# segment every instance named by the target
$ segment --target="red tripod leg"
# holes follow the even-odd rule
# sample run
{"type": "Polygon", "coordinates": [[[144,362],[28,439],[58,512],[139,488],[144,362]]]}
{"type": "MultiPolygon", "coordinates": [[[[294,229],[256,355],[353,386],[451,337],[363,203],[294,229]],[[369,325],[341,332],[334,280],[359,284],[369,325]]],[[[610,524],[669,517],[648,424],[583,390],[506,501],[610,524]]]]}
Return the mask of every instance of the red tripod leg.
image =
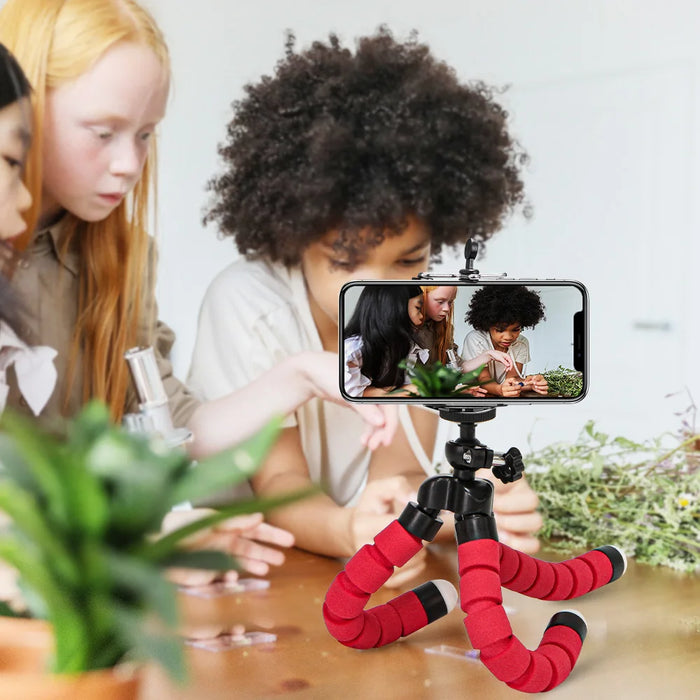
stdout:
{"type": "Polygon", "coordinates": [[[578,597],[614,581],[621,577],[626,568],[626,561],[623,552],[615,547],[608,545],[596,549],[566,561],[557,563],[546,562],[512,549],[506,545],[500,543],[500,577],[501,585],[509,589],[534,598],[545,600],[563,600],[578,597]]]}
{"type": "Polygon", "coordinates": [[[457,593],[451,583],[441,580],[428,582],[395,598],[387,603],[364,611],[365,607],[372,593],[376,592],[388,579],[396,567],[404,566],[423,546],[421,539],[409,533],[396,519],[374,538],[374,544],[364,546],[349,560],[344,570],[335,578],[327,592],[323,608],[324,621],[331,635],[346,646],[364,649],[386,645],[402,636],[406,636],[448,613],[456,605],[457,593]]]}
{"type": "Polygon", "coordinates": [[[461,607],[466,614],[465,626],[473,647],[480,650],[480,658],[495,676],[517,690],[528,692],[542,692],[554,688],[569,675],[578,658],[586,631],[585,622],[578,614],[566,611],[553,616],[537,649],[531,652],[515,637],[502,604],[499,542],[491,539],[479,539],[461,543],[458,547],[461,607]]]}

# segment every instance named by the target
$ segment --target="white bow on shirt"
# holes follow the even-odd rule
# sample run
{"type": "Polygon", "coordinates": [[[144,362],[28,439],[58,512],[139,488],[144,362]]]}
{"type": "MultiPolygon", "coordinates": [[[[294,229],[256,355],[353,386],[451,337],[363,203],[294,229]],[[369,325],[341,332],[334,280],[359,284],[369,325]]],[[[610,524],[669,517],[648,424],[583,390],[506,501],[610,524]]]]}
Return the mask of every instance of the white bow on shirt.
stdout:
{"type": "Polygon", "coordinates": [[[53,362],[57,354],[56,350],[48,346],[29,346],[19,339],[11,328],[6,323],[0,323],[0,411],[4,410],[9,389],[6,383],[6,370],[13,364],[19,390],[34,414],[38,416],[46,405],[53,392],[57,379],[57,372],[53,362]]]}
{"type": "Polygon", "coordinates": [[[426,348],[416,347],[414,350],[419,359],[420,359],[421,363],[426,364],[429,359],[430,355],[430,349],[426,348]]]}

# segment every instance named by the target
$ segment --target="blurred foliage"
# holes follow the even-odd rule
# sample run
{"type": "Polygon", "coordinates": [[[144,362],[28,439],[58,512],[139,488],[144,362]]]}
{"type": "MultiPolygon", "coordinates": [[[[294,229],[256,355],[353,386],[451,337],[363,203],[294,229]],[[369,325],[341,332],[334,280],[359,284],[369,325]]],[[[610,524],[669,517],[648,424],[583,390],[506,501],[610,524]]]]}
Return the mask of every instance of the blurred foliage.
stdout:
{"type": "Polygon", "coordinates": [[[0,532],[0,557],[16,569],[31,616],[48,619],[55,633],[54,673],[73,673],[110,667],[127,659],[154,659],[178,680],[185,674],[181,644],[173,632],[177,621],[176,591],[163,575],[163,569],[176,561],[177,566],[222,570],[235,568],[235,560],[221,551],[190,551],[180,546],[183,538],[230,516],[273,508],[300,495],[265,501],[253,499],[226,507],[161,538],[156,537],[164,517],[174,505],[212,495],[252,476],[278,435],[281,420],[275,419],[245,443],[193,464],[184,451],[166,448],[163,442],[125,431],[111,423],[106,406],[93,401],[70,423],[66,435],[57,438],[9,411],[3,415],[0,436],[0,509],[10,517],[0,532]]]}

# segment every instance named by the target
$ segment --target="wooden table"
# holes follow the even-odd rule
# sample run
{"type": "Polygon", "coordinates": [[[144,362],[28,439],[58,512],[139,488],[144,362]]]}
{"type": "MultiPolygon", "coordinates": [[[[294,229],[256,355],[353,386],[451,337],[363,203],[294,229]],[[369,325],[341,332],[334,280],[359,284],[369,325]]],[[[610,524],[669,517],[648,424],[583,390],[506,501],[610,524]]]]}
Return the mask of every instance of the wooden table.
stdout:
{"type": "MultiPolygon", "coordinates": [[[[207,623],[213,620],[245,624],[248,629],[267,630],[277,635],[277,642],[217,653],[191,649],[187,651],[191,680],[187,687],[175,687],[157,670],[150,671],[142,695],[143,700],[250,698],[330,699],[401,698],[512,698],[525,696],[497,680],[479,661],[426,653],[426,649],[446,645],[465,650],[470,649],[459,608],[410,637],[383,648],[363,651],[346,648],[332,638],[325,629],[321,609],[327,586],[342,566],[336,561],[293,550],[284,566],[271,573],[269,590],[205,600],[188,597],[184,600],[185,617],[192,623],[207,623]]],[[[551,615],[564,608],[578,609],[588,621],[588,634],[574,672],[550,696],[557,699],[678,700],[700,696],[700,577],[632,563],[621,580],[575,601],[541,602],[504,590],[504,604],[513,610],[509,616],[515,633],[530,650],[536,647],[551,615]]],[[[406,589],[432,578],[444,578],[457,584],[455,547],[432,545],[427,572],[406,589]]],[[[392,599],[398,592],[383,590],[372,597],[369,607],[392,599]]]]}

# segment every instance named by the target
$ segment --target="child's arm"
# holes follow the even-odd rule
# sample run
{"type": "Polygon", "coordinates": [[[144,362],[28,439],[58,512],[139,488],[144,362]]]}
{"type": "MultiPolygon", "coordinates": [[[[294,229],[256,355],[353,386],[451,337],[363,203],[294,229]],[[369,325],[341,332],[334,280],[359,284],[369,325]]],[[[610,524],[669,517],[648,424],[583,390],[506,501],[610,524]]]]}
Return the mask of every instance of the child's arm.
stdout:
{"type": "Polygon", "coordinates": [[[513,361],[507,353],[495,350],[488,350],[481,353],[477,356],[463,362],[462,367],[462,371],[466,373],[475,369],[481,365],[487,363],[492,359],[499,362],[505,366],[507,370],[511,370],[513,367],[513,361]]]}
{"type": "MultiPolygon", "coordinates": [[[[356,507],[345,507],[337,505],[330,496],[321,493],[270,512],[267,517],[269,522],[293,533],[297,547],[327,556],[340,557],[350,557],[363,545],[372,541],[375,535],[395,519],[409,498],[411,489],[405,479],[386,479],[371,489],[368,485],[356,507]]],[[[280,438],[273,447],[265,463],[252,480],[255,493],[260,496],[268,496],[311,488],[312,484],[297,427],[284,429],[280,438]]],[[[405,577],[418,573],[423,567],[422,558],[418,557],[401,570],[405,577]]]]}
{"type": "Polygon", "coordinates": [[[335,353],[308,351],[289,357],[246,386],[221,398],[201,404],[196,410],[188,424],[194,435],[194,441],[189,449],[191,455],[198,459],[236,444],[256,431],[275,414],[287,415],[314,396],[344,405],[359,412],[368,424],[367,431],[361,441],[372,449],[391,441],[397,423],[395,407],[360,404],[347,402],[342,399],[338,386],[338,359],[335,353]]]}

